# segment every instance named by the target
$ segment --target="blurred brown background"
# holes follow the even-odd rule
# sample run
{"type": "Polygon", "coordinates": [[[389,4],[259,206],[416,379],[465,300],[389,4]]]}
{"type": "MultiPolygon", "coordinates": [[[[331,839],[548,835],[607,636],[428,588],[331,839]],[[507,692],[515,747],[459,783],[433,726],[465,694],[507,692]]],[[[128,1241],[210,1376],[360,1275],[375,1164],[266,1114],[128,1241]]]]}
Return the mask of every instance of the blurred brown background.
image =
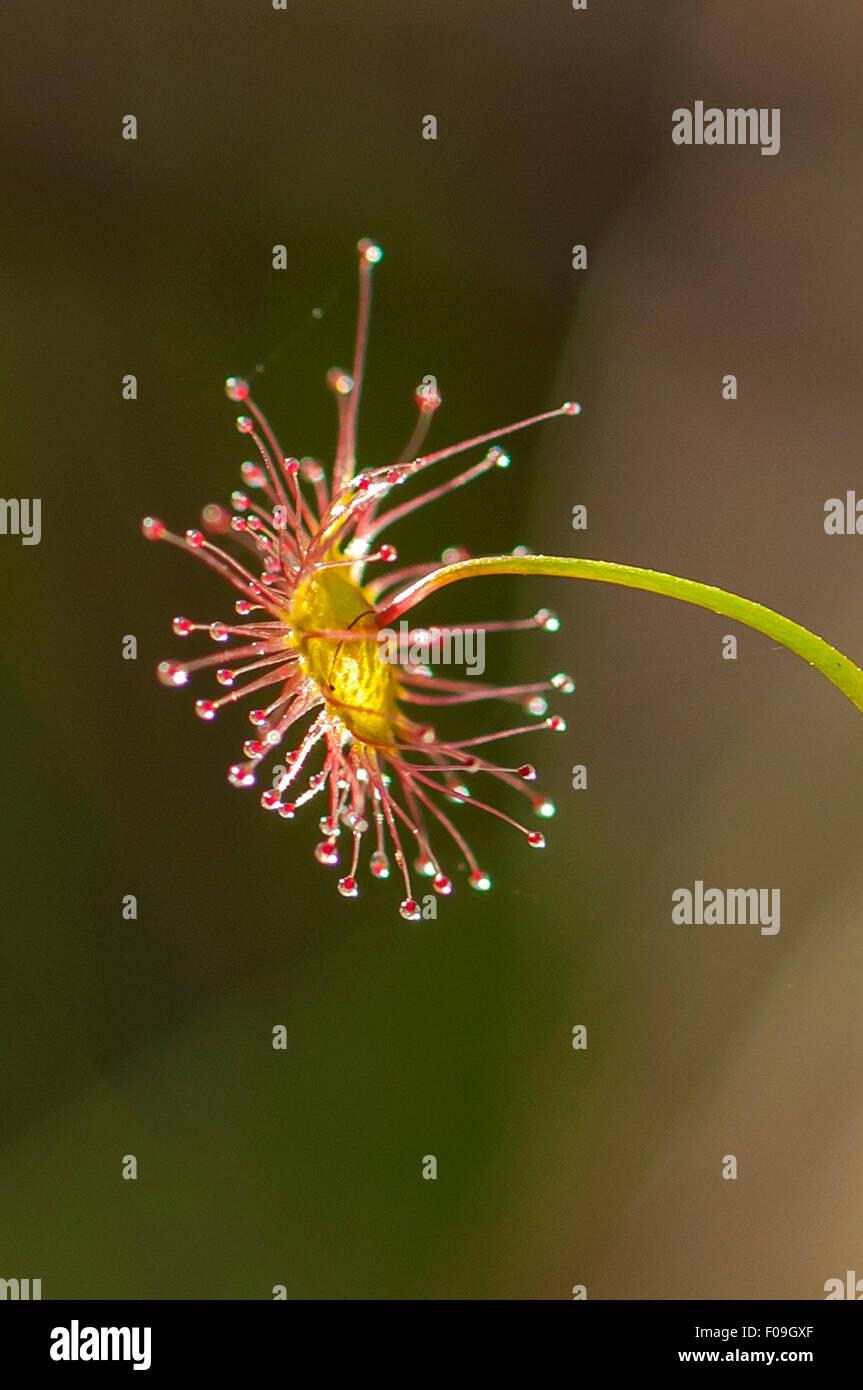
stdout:
{"type": "Polygon", "coordinates": [[[349,904],[311,856],[316,818],[276,823],[223,777],[248,727],[241,713],[206,727],[152,676],[157,659],[187,651],[170,635],[170,616],[224,617],[231,596],[202,566],[139,539],[139,516],[151,510],[179,529],[232,489],[244,451],[220,382],[264,365],[257,393],[291,451],[329,456],[335,431],[324,371],[350,356],[356,238],[382,242],[360,441],[366,462],[393,458],[410,429],[412,387],[432,371],[446,399],[432,437],[442,444],[577,396],[585,412],[512,441],[513,469],[416,516],[394,537],[405,560],[463,541],[477,554],[517,545],[639,563],[727,586],[783,611],[863,660],[863,539],[824,536],[823,501],[863,484],[860,463],[861,18],[857,4],[599,2],[576,14],[566,0],[290,5],[155,0],[32,8],[11,0],[2,13],[3,496],[42,496],[42,545],[0,537],[5,709],[0,1276],[42,1277],[44,1297],[267,1298],[278,1282],[297,1298],[566,1298],[582,1282],[591,1298],[821,1298],[825,1279],[863,1268],[860,786],[863,726],[853,708],[806,664],[742,629],[737,663],[719,658],[727,621],[651,596],[559,581],[489,581],[441,596],[440,619],[521,616],[543,602],[561,612],[563,630],[490,645],[490,678],[533,679],[563,667],[577,676],[566,739],[518,743],[560,806],[541,857],[478,816],[463,822],[496,887],[486,898],[458,887],[433,924],[403,924],[392,889],[371,883],[349,904]],[[782,931],[672,926],[670,892],[699,878],[709,885],[781,887],[782,931]],[[671,110],[696,102],[781,109],[781,152],[672,145],[671,110]],[[568,768],[586,762],[589,790],[570,791],[568,768]],[[139,1157],[138,1183],[120,1181],[123,1154],[139,1157]],[[122,894],[138,894],[139,921],[121,920],[122,894]],[[137,373],[139,401],[120,400],[124,373],[137,373]],[[124,633],[138,635],[139,661],[120,660],[124,633]],[[576,502],[589,506],[587,534],[570,529],[576,502]],[[138,116],[137,143],[119,138],[123,114],[138,116]],[[588,272],[569,266],[575,242],[588,244],[588,272]],[[273,244],[287,244],[291,268],[271,270],[273,244]],[[720,1180],[724,1154],[738,1156],[739,1181],[720,1180]],[[588,1053],[570,1048],[575,1023],[589,1027],[588,1053]],[[419,138],[424,114],[438,116],[438,141],[419,138]],[[437,1183],[420,1178],[425,1153],[438,1156],[437,1183]],[[739,400],[721,400],[724,374],[738,376],[739,400]],[[269,1046],[276,1023],[288,1027],[287,1053],[269,1046]]]}

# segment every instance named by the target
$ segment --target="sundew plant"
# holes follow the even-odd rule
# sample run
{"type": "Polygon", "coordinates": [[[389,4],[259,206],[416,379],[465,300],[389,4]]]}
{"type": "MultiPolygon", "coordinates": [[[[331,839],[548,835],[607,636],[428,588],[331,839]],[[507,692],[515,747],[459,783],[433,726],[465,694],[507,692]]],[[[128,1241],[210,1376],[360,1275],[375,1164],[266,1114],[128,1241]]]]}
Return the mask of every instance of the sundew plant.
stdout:
{"type": "MultiPolygon", "coordinates": [[[[229,378],[226,395],[243,409],[236,427],[254,443],[258,457],[242,464],[243,489],[232,493],[230,508],[210,504],[202,513],[202,525],[177,536],[151,515],[142,522],[143,535],[191,551],[229,582],[237,594],[232,621],[198,622],[176,616],[172,627],[178,638],[204,632],[220,648],[216,654],[159,663],[158,677],[166,686],[185,687],[193,674],[212,667],[221,692],[195,701],[196,714],[209,722],[225,706],[250,698],[252,734],[227,775],[232,786],[253,788],[268,757],[276,765],[259,797],[264,810],[290,820],[315,799],[322,801],[317,861],[342,870],[337,888],[346,899],[358,896],[364,845],[372,877],[387,880],[394,868],[402,887],[400,914],[411,922],[422,916],[410,872],[429,877],[436,894],[453,892],[451,861],[466,869],[469,886],[484,891],[492,885],[458,825],[458,805],[476,806],[507,824],[534,848],[544,847],[544,835],[509,812],[520,795],[540,820],[554,815],[554,805],[535,791],[536,770],[529,762],[508,766],[495,761],[490,747],[538,728],[561,732],[566,722],[546,706],[548,693],[569,693],[574,683],[564,672],[530,685],[493,685],[442,677],[412,650],[434,648],[435,628],[414,630],[412,646],[395,648],[387,634],[444,586],[481,576],[516,574],[588,579],[646,590],[692,603],[752,627],[807,659],[863,711],[863,671],[821,638],[766,607],[710,585],[624,564],[522,552],[469,559],[465,550],[443,550],[442,559],[403,567],[392,544],[381,539],[402,517],[510,462],[496,440],[557,416],[577,417],[581,407],[574,402],[439,450],[419,453],[441,397],[428,386],[417,388],[417,425],[399,460],[357,470],[356,443],[374,269],[383,252],[366,238],[359,242],[359,309],[351,372],[335,369],[327,375],[339,409],[335,461],[329,474],[317,460],[287,455],[243,380],[229,378]],[[443,740],[428,721],[428,711],[441,706],[468,706],[490,700],[507,701],[523,710],[522,722],[503,731],[443,740]],[[482,458],[454,476],[437,482],[438,466],[468,451],[483,450],[482,458]],[[428,487],[400,501],[400,492],[421,475],[428,487]]],[[[448,632],[557,629],[555,616],[544,608],[529,619],[446,628],[448,632]]]]}

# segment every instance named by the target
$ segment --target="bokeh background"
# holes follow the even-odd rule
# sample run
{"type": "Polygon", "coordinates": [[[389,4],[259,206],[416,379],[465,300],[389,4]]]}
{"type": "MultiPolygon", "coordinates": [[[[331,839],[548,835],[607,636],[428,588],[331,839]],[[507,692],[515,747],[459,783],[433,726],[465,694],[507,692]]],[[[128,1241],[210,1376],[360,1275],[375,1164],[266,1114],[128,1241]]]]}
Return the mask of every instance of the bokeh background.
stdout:
{"type": "Polygon", "coordinates": [[[366,463],[394,457],[410,430],[413,386],[431,371],[446,398],[432,437],[443,444],[577,396],[585,412],[512,440],[513,468],[411,519],[396,539],[406,560],[464,542],[475,554],[523,545],[664,568],[760,598],[863,659],[863,539],[824,536],[823,501],[863,484],[860,467],[862,26],[857,3],[594,1],[580,14],[566,0],[298,3],[276,13],[267,0],[144,0],[35,7],[7,0],[2,16],[3,495],[43,498],[42,544],[0,537],[3,637],[2,1093],[0,1275],[42,1278],[44,1297],[264,1299],[281,1283],[295,1299],[566,1299],[582,1283],[591,1298],[823,1298],[824,1280],[863,1267],[861,720],[806,664],[741,628],[737,663],[720,660],[726,621],[660,598],[562,581],[484,581],[440,597],[439,619],[521,616],[546,603],[563,617],[559,635],[529,634],[490,647],[490,677],[528,680],[562,668],[576,675],[565,737],[520,741],[559,807],[542,856],[479,815],[463,821],[496,886],[486,897],[459,886],[434,923],[404,924],[390,883],[346,903],[311,855],[317,818],[282,824],[224,781],[248,725],[239,710],[206,727],[192,716],[192,695],[157,686],[156,661],[189,652],[170,635],[171,616],[224,617],[230,595],[201,564],[139,538],[145,511],[181,529],[233,488],[244,451],[220,383],[262,365],[256,393],[292,452],[329,457],[335,430],[325,369],[347,364],[354,323],[355,240],[368,234],[382,243],[360,443],[366,463]],[[672,926],[671,891],[694,882],[782,888],[782,932],[672,926]],[[670,111],[695,102],[781,108],[782,152],[673,146],[670,111]],[[571,531],[573,504],[589,506],[588,533],[571,531]],[[588,765],[588,790],[570,790],[571,764],[588,765]],[[123,114],[138,116],[137,143],[119,138],[123,114]],[[572,244],[588,245],[588,271],[571,270],[572,244]],[[121,1181],[122,1155],[138,1156],[138,1182],[121,1181]],[[739,400],[721,400],[721,376],[738,375],[739,400]],[[139,377],[138,402],[120,399],[125,372],[139,377]],[[125,633],[138,636],[138,662],[120,659],[125,633]],[[273,244],[289,247],[289,270],[271,269],[273,244]],[[590,1030],[586,1054],[569,1045],[576,1023],[590,1030]],[[438,1156],[438,1181],[421,1179],[424,1154],[438,1156]],[[138,895],[138,921],[120,916],[125,893],[138,895]],[[738,1181],[720,1179],[726,1153],[738,1158],[738,1181]],[[419,134],[426,113],[440,123],[434,144],[419,134]],[[287,1051],[271,1049],[274,1024],[288,1028],[287,1051]]]}

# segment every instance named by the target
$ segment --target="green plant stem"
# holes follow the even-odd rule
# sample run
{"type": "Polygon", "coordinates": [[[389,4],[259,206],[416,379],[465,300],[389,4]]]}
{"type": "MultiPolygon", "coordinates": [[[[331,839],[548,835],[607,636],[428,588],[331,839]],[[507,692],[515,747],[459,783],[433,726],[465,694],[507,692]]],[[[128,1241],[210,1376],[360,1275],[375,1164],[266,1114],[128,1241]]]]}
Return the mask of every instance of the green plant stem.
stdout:
{"type": "Polygon", "coordinates": [[[554,576],[599,581],[661,594],[703,607],[755,629],[790,649],[817,669],[863,713],[863,671],[847,657],[804,627],[762,605],[719,588],[656,571],[610,562],[570,557],[531,555],[486,557],[471,559],[443,567],[403,590],[378,616],[379,625],[384,628],[433,593],[446,585],[473,577],[510,574],[554,576]]]}

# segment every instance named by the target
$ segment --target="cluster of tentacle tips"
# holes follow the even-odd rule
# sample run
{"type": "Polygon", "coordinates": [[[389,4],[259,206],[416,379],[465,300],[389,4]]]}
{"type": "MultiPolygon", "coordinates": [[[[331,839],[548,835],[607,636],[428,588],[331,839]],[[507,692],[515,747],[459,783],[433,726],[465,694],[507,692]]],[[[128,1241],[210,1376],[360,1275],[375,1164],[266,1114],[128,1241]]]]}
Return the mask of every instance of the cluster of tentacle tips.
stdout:
{"type": "Polygon", "coordinates": [[[451,814],[451,806],[472,805],[504,821],[538,849],[545,838],[474,791],[474,782],[493,783],[525,796],[539,819],[554,815],[553,803],[534,792],[534,765],[503,766],[485,757],[487,745],[540,728],[562,732],[565,720],[547,710],[548,693],[573,691],[573,680],[563,672],[533,684],[494,685],[442,676],[422,653],[436,650],[435,637],[536,629],[554,632],[559,620],[546,609],[520,620],[409,629],[406,653],[383,661],[381,637],[433,591],[437,571],[468,557],[462,549],[447,549],[433,562],[404,565],[382,534],[411,512],[510,463],[497,439],[531,424],[580,411],[574,403],[429,454],[420,451],[441,397],[428,384],[416,388],[416,423],[400,456],[392,464],[357,471],[357,420],[366,352],[373,266],[382,258],[380,248],[366,240],[359,242],[359,314],[352,366],[327,373],[338,408],[338,437],[334,464],[329,473],[316,458],[287,456],[244,379],[228,378],[226,395],[242,408],[236,427],[254,446],[256,457],[241,465],[242,484],[228,506],[207,505],[200,526],[176,535],[154,516],[143,519],[143,535],[193,552],[235,589],[232,621],[173,620],[176,637],[204,634],[219,648],[214,654],[159,663],[158,677],[168,687],[184,687],[197,672],[213,669],[218,690],[195,702],[195,712],[205,722],[239,700],[255,700],[248,716],[253,730],[227,777],[234,787],[259,787],[262,807],[288,821],[316,798],[324,802],[315,857],[325,867],[342,866],[337,888],[346,899],[358,896],[362,846],[370,840],[370,876],[385,881],[394,869],[404,888],[399,912],[410,922],[422,916],[412,870],[445,898],[454,885],[435,849],[434,837],[448,840],[473,889],[487,890],[492,883],[451,814]],[[419,708],[465,706],[491,699],[520,706],[531,721],[504,730],[456,740],[439,737],[419,708]],[[481,449],[482,458],[462,472],[400,502],[390,496],[431,468],[467,451],[481,449]],[[288,731],[296,731],[292,749],[283,751],[288,731]]]}

